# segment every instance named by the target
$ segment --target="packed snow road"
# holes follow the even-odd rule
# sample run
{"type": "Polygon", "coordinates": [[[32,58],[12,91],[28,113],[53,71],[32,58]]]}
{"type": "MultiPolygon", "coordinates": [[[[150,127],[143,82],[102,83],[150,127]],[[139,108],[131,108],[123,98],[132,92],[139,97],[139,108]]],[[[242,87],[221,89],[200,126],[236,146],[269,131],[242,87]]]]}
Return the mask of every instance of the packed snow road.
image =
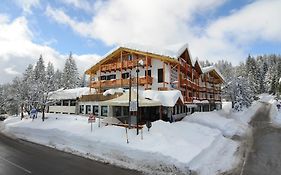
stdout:
{"type": "Polygon", "coordinates": [[[110,165],[94,161],[70,154],[62,152],[46,147],[35,144],[20,140],[16,140],[12,139],[0,134],[0,175],[24,175],[33,174],[48,175],[53,174],[66,175],[86,175],[90,174],[101,175],[109,175],[113,174],[118,175],[137,175],[141,173],[133,171],[120,168],[110,165]]]}
{"type": "Polygon", "coordinates": [[[241,174],[246,175],[281,175],[281,129],[276,128],[271,125],[270,118],[270,111],[271,105],[264,103],[264,105],[258,110],[250,124],[254,127],[253,140],[253,144],[251,150],[245,163],[244,169],[241,174]]]}

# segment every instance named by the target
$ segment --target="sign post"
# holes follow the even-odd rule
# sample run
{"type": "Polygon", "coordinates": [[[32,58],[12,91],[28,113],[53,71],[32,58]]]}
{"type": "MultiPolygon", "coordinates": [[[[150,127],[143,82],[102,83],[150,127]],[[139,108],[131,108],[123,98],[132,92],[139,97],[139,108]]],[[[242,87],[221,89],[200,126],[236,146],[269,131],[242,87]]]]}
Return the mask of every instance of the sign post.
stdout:
{"type": "Polygon", "coordinates": [[[88,123],[91,123],[91,133],[93,130],[93,122],[95,122],[95,118],[97,118],[92,114],[91,114],[88,119],[88,123]]]}

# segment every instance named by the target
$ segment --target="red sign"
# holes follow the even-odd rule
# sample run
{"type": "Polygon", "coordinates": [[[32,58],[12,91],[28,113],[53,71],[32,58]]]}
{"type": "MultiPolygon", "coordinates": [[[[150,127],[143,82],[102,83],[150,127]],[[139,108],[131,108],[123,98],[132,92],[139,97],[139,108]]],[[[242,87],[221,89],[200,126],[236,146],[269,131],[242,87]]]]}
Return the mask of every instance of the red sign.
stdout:
{"type": "Polygon", "coordinates": [[[90,115],[88,119],[88,123],[96,122],[95,121],[96,117],[94,115],[90,115]]]}

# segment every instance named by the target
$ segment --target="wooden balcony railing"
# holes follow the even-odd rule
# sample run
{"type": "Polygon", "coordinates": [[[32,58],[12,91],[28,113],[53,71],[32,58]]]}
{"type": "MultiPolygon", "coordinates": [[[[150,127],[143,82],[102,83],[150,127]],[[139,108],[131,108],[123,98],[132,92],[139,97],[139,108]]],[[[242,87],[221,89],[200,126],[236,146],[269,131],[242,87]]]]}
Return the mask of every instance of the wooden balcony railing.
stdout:
{"type": "Polygon", "coordinates": [[[151,58],[147,58],[147,62],[147,64],[145,59],[143,59],[130,60],[124,61],[122,62],[124,64],[121,64],[121,62],[120,62],[113,63],[102,65],[101,66],[101,72],[109,72],[118,70],[125,69],[131,69],[135,67],[136,67],[136,66],[139,61],[139,60],[143,60],[144,64],[144,66],[151,66],[151,58]]]}
{"type": "MultiPolygon", "coordinates": [[[[93,81],[91,83],[91,88],[100,88],[98,87],[105,88],[105,87],[107,88],[109,87],[110,88],[126,86],[129,86],[130,79],[111,79],[113,80],[109,80],[93,81]]],[[[153,80],[153,78],[149,76],[145,77],[139,77],[139,85],[152,84],[153,80]]],[[[136,78],[132,78],[132,85],[136,84],[137,80],[136,78]]]]}
{"type": "Polygon", "coordinates": [[[199,85],[194,82],[190,81],[192,80],[185,79],[181,79],[180,81],[180,85],[183,87],[187,86],[187,87],[197,90],[199,90],[199,85]]]}

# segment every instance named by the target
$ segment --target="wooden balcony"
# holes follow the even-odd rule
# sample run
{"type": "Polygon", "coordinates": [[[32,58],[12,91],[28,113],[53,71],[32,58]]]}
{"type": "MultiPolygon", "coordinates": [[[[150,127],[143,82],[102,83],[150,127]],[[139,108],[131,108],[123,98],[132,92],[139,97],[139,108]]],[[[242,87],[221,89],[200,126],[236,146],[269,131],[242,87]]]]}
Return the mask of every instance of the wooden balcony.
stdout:
{"type": "Polygon", "coordinates": [[[187,72],[190,74],[191,74],[192,67],[188,64],[182,61],[181,61],[180,65],[182,66],[180,66],[182,71],[187,72]]]}
{"type": "MultiPolygon", "coordinates": [[[[99,87],[103,88],[107,88],[124,87],[128,87],[130,82],[130,79],[111,79],[113,80],[109,80],[93,81],[91,83],[91,88],[99,88],[99,87]]],[[[152,84],[153,80],[153,78],[149,76],[145,77],[139,77],[139,85],[152,84]]],[[[137,80],[137,78],[132,78],[131,81],[132,81],[132,85],[136,84],[137,80]]]]}
{"type": "Polygon", "coordinates": [[[181,79],[180,83],[181,87],[185,87],[186,86],[192,89],[194,89],[198,91],[199,89],[199,85],[194,82],[190,81],[192,80],[185,79],[181,79]]]}
{"type": "Polygon", "coordinates": [[[192,103],[193,101],[193,97],[184,97],[184,102],[187,103],[192,103]]]}
{"type": "Polygon", "coordinates": [[[135,67],[136,67],[137,63],[141,60],[143,60],[144,64],[144,66],[151,66],[151,58],[147,58],[147,64],[145,59],[138,59],[129,61],[129,60],[121,62],[112,63],[103,65],[101,65],[101,72],[108,72],[115,71],[123,69],[131,69],[135,67]]]}

